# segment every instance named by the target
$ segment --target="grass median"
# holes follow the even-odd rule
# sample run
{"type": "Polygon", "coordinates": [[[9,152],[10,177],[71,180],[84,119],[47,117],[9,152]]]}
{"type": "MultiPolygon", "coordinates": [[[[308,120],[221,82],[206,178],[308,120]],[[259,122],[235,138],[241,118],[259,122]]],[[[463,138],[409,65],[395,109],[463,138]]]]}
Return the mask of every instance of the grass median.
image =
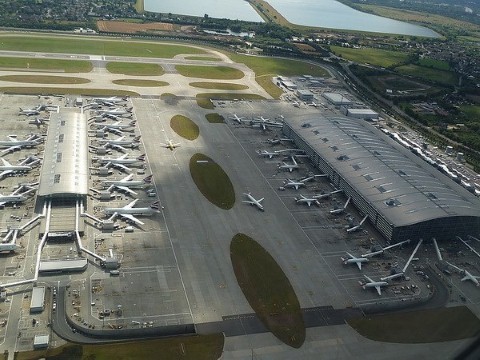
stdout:
{"type": "Polygon", "coordinates": [[[54,72],[77,73],[86,73],[92,71],[93,67],[92,63],[90,61],[76,60],[46,59],[15,57],[0,57],[0,69],[27,70],[49,71],[54,72]]]}
{"type": "Polygon", "coordinates": [[[127,75],[136,76],[160,76],[164,74],[163,68],[157,64],[142,63],[120,62],[110,62],[106,64],[106,69],[111,73],[127,75]]]}
{"type": "Polygon", "coordinates": [[[176,115],[172,117],[170,122],[170,126],[177,134],[185,139],[190,140],[195,140],[199,135],[199,128],[192,120],[187,117],[180,115],[176,115]]]}
{"type": "Polygon", "coordinates": [[[210,79],[214,79],[231,80],[240,79],[244,76],[243,72],[237,69],[231,67],[225,66],[214,66],[176,65],[175,67],[179,74],[186,77],[199,78],[210,79]]]}
{"type": "Polygon", "coordinates": [[[90,83],[90,80],[84,78],[72,77],[59,76],[41,75],[5,75],[0,77],[0,81],[17,82],[25,83],[48,84],[81,84],[90,83]]]}
{"type": "Polygon", "coordinates": [[[140,87],[158,87],[167,86],[170,84],[167,82],[154,80],[136,79],[116,79],[118,80],[113,80],[112,83],[119,85],[129,86],[140,87]]]}

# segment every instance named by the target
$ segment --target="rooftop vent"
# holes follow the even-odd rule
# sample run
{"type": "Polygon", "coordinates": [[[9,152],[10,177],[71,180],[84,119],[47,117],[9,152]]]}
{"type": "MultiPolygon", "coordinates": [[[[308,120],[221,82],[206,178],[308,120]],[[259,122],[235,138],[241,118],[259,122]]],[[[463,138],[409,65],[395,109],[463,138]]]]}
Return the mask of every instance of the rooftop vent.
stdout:
{"type": "Polygon", "coordinates": [[[385,202],[386,205],[391,207],[400,205],[401,203],[398,199],[394,198],[391,198],[386,201],[385,202]]]}

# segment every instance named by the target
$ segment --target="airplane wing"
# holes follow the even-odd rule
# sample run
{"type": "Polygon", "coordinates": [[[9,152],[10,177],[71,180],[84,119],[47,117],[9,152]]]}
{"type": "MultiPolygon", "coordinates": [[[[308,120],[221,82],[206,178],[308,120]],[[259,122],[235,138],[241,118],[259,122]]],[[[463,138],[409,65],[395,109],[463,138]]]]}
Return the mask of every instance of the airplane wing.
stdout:
{"type": "Polygon", "coordinates": [[[261,203],[264,199],[265,198],[262,198],[256,201],[259,203],[261,203]]]}
{"type": "Polygon", "coordinates": [[[128,214],[118,213],[118,215],[129,220],[134,222],[140,225],[144,225],[144,223],[131,214],[128,214]]]}
{"type": "Polygon", "coordinates": [[[247,203],[253,205],[255,204],[253,201],[243,200],[242,203],[247,203]]]}
{"type": "Polygon", "coordinates": [[[374,282],[371,278],[366,275],[363,276],[368,280],[368,281],[372,283],[373,282],[374,282]]]}
{"type": "Polygon", "coordinates": [[[0,179],[2,179],[8,175],[14,172],[13,170],[6,170],[0,173],[0,179]]]}
{"type": "Polygon", "coordinates": [[[131,181],[133,177],[133,174],[130,174],[128,175],[122,179],[120,181],[124,182],[131,181]]]}
{"type": "Polygon", "coordinates": [[[346,253],[352,260],[354,257],[351,253],[347,252],[346,253]]]}
{"type": "Polygon", "coordinates": [[[122,164],[116,163],[110,163],[111,165],[112,166],[120,170],[125,171],[129,173],[132,171],[130,168],[122,164]]]}
{"type": "Polygon", "coordinates": [[[117,185],[115,187],[119,188],[118,189],[128,193],[132,195],[137,195],[137,192],[136,192],[129,188],[130,187],[117,185]]]}
{"type": "Polygon", "coordinates": [[[379,296],[381,296],[381,287],[377,285],[376,287],[375,285],[375,289],[376,289],[379,296]]]}
{"type": "Polygon", "coordinates": [[[7,203],[5,201],[0,201],[0,206],[3,206],[7,203]]]}
{"type": "Polygon", "coordinates": [[[11,164],[6,160],[2,158],[1,160],[2,160],[4,166],[11,166],[11,164]]]}
{"type": "Polygon", "coordinates": [[[134,200],[122,208],[126,209],[130,209],[133,208],[136,203],[139,200],[137,199],[134,200]]]}
{"type": "Polygon", "coordinates": [[[121,135],[124,133],[119,129],[114,128],[107,126],[106,127],[107,131],[108,131],[117,135],[121,135]]]}
{"type": "Polygon", "coordinates": [[[21,146],[13,146],[9,147],[3,150],[2,153],[8,153],[13,152],[17,150],[20,150],[21,148],[21,146]]]}
{"type": "Polygon", "coordinates": [[[124,147],[120,145],[108,143],[105,145],[108,146],[118,151],[123,152],[127,152],[128,150],[124,147]]]}
{"type": "Polygon", "coordinates": [[[359,269],[360,271],[362,267],[362,263],[359,261],[356,262],[356,263],[359,269]]]}

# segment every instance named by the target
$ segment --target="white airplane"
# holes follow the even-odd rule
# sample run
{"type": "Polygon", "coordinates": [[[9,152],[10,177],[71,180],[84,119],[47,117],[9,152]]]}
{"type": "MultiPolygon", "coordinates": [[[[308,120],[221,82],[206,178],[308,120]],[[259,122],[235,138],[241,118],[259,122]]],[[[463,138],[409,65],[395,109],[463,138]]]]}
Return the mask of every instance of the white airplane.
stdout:
{"type": "Polygon", "coordinates": [[[267,142],[271,144],[271,145],[275,145],[279,144],[283,141],[287,141],[292,142],[293,140],[289,138],[271,138],[267,139],[267,142]]]}
{"type": "Polygon", "coordinates": [[[32,124],[37,126],[37,128],[41,126],[42,125],[46,125],[46,122],[50,121],[48,120],[50,119],[38,118],[38,117],[33,120],[31,120],[27,123],[32,124]]]}
{"type": "Polygon", "coordinates": [[[125,154],[121,156],[116,158],[110,158],[104,157],[93,159],[95,160],[102,164],[112,163],[113,164],[134,164],[136,163],[145,161],[145,154],[143,154],[135,158],[128,158],[129,154],[125,154]]]}
{"type": "Polygon", "coordinates": [[[478,279],[480,279],[480,276],[475,276],[473,275],[468,271],[464,269],[462,269],[448,262],[447,263],[448,265],[454,268],[460,273],[465,276],[461,279],[462,282],[468,280],[472,281],[477,287],[480,286],[480,283],[478,279]]]}
{"type": "Polygon", "coordinates": [[[0,171],[2,171],[0,174],[0,179],[3,179],[5,176],[19,172],[27,172],[31,170],[33,165],[34,166],[41,160],[37,158],[31,159],[34,157],[28,157],[25,159],[17,165],[13,165],[3,158],[1,159],[3,164],[4,165],[0,165],[0,171]]]}
{"type": "Polygon", "coordinates": [[[315,195],[312,197],[318,200],[329,198],[332,195],[344,191],[342,190],[336,190],[331,192],[315,195]]]}
{"type": "Polygon", "coordinates": [[[102,139],[98,140],[100,144],[103,144],[107,146],[117,145],[124,146],[128,146],[133,148],[139,146],[139,142],[140,136],[136,136],[131,140],[125,139],[125,136],[122,136],[116,139],[102,139]]]}
{"type": "Polygon", "coordinates": [[[297,180],[285,179],[283,187],[286,188],[290,188],[288,187],[295,188],[296,191],[297,190],[301,187],[306,186],[306,182],[314,178],[315,177],[307,177],[307,178],[299,180],[297,180]]]}
{"type": "Polygon", "coordinates": [[[304,203],[308,205],[310,207],[312,204],[319,205],[318,201],[316,199],[312,198],[308,198],[303,195],[302,196],[301,193],[299,198],[294,198],[296,202],[300,204],[304,203]]]}
{"type": "Polygon", "coordinates": [[[362,285],[363,289],[371,288],[375,288],[379,296],[381,296],[381,287],[387,286],[389,285],[387,281],[375,281],[366,275],[364,275],[368,282],[364,282],[360,284],[362,285]]]}
{"type": "Polygon", "coordinates": [[[263,130],[267,130],[268,127],[279,127],[279,128],[283,127],[283,123],[278,122],[274,121],[271,120],[262,116],[261,115],[258,119],[254,119],[250,122],[252,126],[258,126],[263,130]]]}
{"type": "MultiPolygon", "coordinates": [[[[104,113],[99,117],[103,119],[108,118],[113,120],[120,121],[125,118],[132,118],[132,113],[120,114],[118,115],[110,113],[104,113]]],[[[101,120],[96,120],[96,122],[101,122],[101,120]]],[[[105,121],[104,119],[103,121],[105,121]]]]}
{"type": "Polygon", "coordinates": [[[23,202],[28,199],[25,195],[35,190],[36,190],[36,188],[28,185],[22,185],[14,191],[9,195],[4,195],[0,194],[0,206],[2,207],[10,203],[16,204],[17,203],[23,202]],[[26,186],[27,190],[22,192],[22,191],[26,186]]]}
{"type": "Polygon", "coordinates": [[[299,108],[300,107],[300,103],[297,101],[293,101],[292,104],[293,106],[299,108]]]}
{"type": "Polygon", "coordinates": [[[348,257],[341,257],[341,261],[342,260],[344,265],[351,264],[355,263],[358,267],[360,271],[362,267],[362,263],[366,263],[370,261],[369,260],[368,258],[360,257],[356,257],[351,254],[352,253],[347,252],[346,253],[348,257]]]}
{"type": "Polygon", "coordinates": [[[149,184],[151,184],[153,175],[150,175],[146,177],[141,180],[133,180],[133,174],[129,174],[129,175],[121,179],[117,180],[108,180],[102,181],[102,186],[104,187],[108,187],[112,185],[117,186],[115,187],[141,188],[149,184]]]}
{"type": "Polygon", "coordinates": [[[119,103],[124,102],[128,99],[124,98],[123,98],[112,96],[114,97],[104,98],[97,98],[93,99],[95,103],[100,103],[106,106],[113,106],[119,103]]]}
{"type": "Polygon", "coordinates": [[[126,129],[131,128],[135,126],[136,122],[135,120],[132,120],[128,123],[124,123],[120,120],[116,122],[111,124],[104,124],[103,126],[104,128],[119,129],[126,129]]]}
{"type": "Polygon", "coordinates": [[[118,107],[116,108],[105,110],[100,110],[99,113],[103,116],[107,116],[114,115],[118,116],[127,115],[131,114],[132,110],[133,109],[129,108],[127,109],[118,107]]]}
{"type": "Polygon", "coordinates": [[[256,150],[257,154],[260,156],[267,157],[271,159],[272,158],[275,156],[277,156],[281,154],[277,151],[271,152],[267,150],[256,150]]]}
{"type": "Polygon", "coordinates": [[[19,115],[25,115],[29,116],[38,115],[40,114],[40,110],[42,109],[42,105],[40,105],[35,108],[31,109],[27,109],[19,108],[19,115]]]}
{"type": "Polygon", "coordinates": [[[316,108],[317,106],[318,108],[318,104],[313,101],[307,104],[310,106],[312,106],[316,108]]]}
{"type": "Polygon", "coordinates": [[[346,230],[348,234],[349,233],[352,233],[361,229],[364,222],[367,220],[368,216],[369,215],[365,215],[365,216],[360,222],[358,225],[351,227],[346,230]]]}
{"type": "Polygon", "coordinates": [[[343,207],[337,208],[330,210],[330,214],[337,215],[343,213],[347,207],[351,199],[351,197],[349,197],[343,207]]]}
{"type": "Polygon", "coordinates": [[[295,156],[291,156],[291,161],[292,159],[293,164],[289,164],[285,162],[282,162],[282,164],[279,164],[278,169],[282,170],[286,170],[290,172],[291,172],[294,170],[299,169],[299,166],[294,157],[295,156]]]}
{"type": "Polygon", "coordinates": [[[243,122],[244,118],[242,117],[237,116],[237,114],[232,114],[234,115],[229,117],[229,118],[235,121],[240,124],[243,122]]]}
{"type": "Polygon", "coordinates": [[[262,204],[261,204],[264,199],[265,198],[258,199],[258,200],[254,198],[251,194],[252,193],[245,193],[242,195],[244,195],[250,200],[245,200],[241,202],[246,203],[247,203],[253,206],[256,206],[260,211],[264,211],[264,208],[262,204]]]}
{"type": "Polygon", "coordinates": [[[140,208],[136,208],[134,207],[138,199],[136,199],[131,202],[123,207],[119,208],[105,208],[104,213],[111,216],[108,220],[112,221],[118,216],[124,218],[128,221],[134,222],[140,225],[144,225],[144,223],[135,217],[135,215],[140,216],[149,216],[153,214],[158,212],[158,208],[159,204],[158,201],[151,204],[150,207],[140,208]]]}
{"type": "Polygon", "coordinates": [[[31,135],[28,139],[24,140],[18,140],[15,135],[9,135],[8,138],[10,140],[4,141],[0,141],[0,148],[7,148],[1,152],[4,153],[8,152],[12,152],[24,148],[34,147],[39,144],[40,144],[41,140],[42,139],[39,139],[37,135],[31,135]]]}
{"type": "Polygon", "coordinates": [[[161,146],[171,150],[172,152],[176,147],[180,147],[180,143],[173,143],[173,141],[169,139],[166,143],[161,144],[161,146]]]}

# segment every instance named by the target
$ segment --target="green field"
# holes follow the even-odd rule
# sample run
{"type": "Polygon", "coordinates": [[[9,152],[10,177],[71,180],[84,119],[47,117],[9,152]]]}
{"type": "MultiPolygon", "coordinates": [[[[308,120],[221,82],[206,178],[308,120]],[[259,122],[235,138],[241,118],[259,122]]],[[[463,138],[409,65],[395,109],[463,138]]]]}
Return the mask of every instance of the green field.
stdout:
{"type": "Polygon", "coordinates": [[[136,76],[159,76],[165,74],[161,66],[157,64],[141,63],[119,62],[110,62],[106,64],[106,69],[111,73],[127,75],[136,76]]]}
{"type": "Polygon", "coordinates": [[[356,49],[352,48],[346,48],[338,46],[330,46],[332,52],[338,56],[351,61],[362,64],[363,63],[386,68],[403,63],[408,59],[408,54],[403,52],[369,48],[360,48],[356,49]]]}
{"type": "Polygon", "coordinates": [[[243,72],[237,69],[231,67],[223,66],[205,66],[183,65],[176,65],[175,68],[182,76],[189,77],[210,79],[214,79],[231,80],[240,79],[244,76],[243,72]]]}
{"type": "Polygon", "coordinates": [[[0,37],[0,41],[2,50],[10,50],[76,54],[87,54],[117,56],[152,57],[165,58],[172,58],[177,55],[182,54],[206,54],[204,50],[183,45],[169,44],[162,44],[151,42],[142,42],[127,40],[106,40],[102,38],[89,39],[66,37],[26,36],[9,36],[5,35],[0,37]]]}
{"type": "Polygon", "coordinates": [[[398,313],[382,315],[376,315],[349,320],[347,323],[363,336],[375,341],[399,343],[419,343],[440,342],[458,340],[478,335],[480,331],[480,320],[466,306],[460,306],[456,307],[441,308],[398,313]]]}
{"type": "Polygon", "coordinates": [[[231,209],[235,203],[235,192],[230,179],[223,169],[210,158],[203,154],[197,153],[192,156],[189,165],[190,171],[192,178],[200,192],[213,204],[222,209],[227,210],[231,209]]]}
{"type": "Polygon", "coordinates": [[[200,93],[196,95],[197,105],[205,109],[214,109],[214,105],[211,101],[211,99],[222,100],[261,100],[266,98],[256,94],[229,93],[200,93]]]}
{"type": "Polygon", "coordinates": [[[216,57],[210,56],[185,56],[184,59],[189,60],[209,61],[220,61],[222,60],[216,57]]]}
{"type": "Polygon", "coordinates": [[[230,83],[210,82],[193,82],[189,84],[189,85],[193,87],[205,89],[229,90],[244,90],[248,89],[248,86],[241,84],[230,83]]]}
{"type": "Polygon", "coordinates": [[[5,75],[0,77],[0,81],[19,82],[25,83],[48,84],[81,84],[90,83],[90,80],[82,78],[74,77],[57,76],[41,75],[5,75]]]}
{"type": "Polygon", "coordinates": [[[429,68],[411,64],[400,66],[395,68],[395,71],[403,75],[408,75],[416,78],[433,82],[440,84],[446,85],[455,86],[458,82],[457,76],[453,72],[440,70],[432,68],[429,68]]]}
{"type": "Polygon", "coordinates": [[[40,70],[71,73],[83,73],[90,72],[93,68],[93,67],[90,61],[76,60],[43,59],[35,58],[9,57],[0,57],[0,69],[25,69],[40,70]]]}
{"type": "Polygon", "coordinates": [[[123,90],[103,89],[92,89],[78,88],[42,87],[34,87],[31,86],[27,87],[0,87],[0,92],[11,94],[39,95],[73,95],[96,96],[139,96],[139,94],[135,92],[123,90]]]}
{"type": "Polygon", "coordinates": [[[239,233],[233,237],[230,247],[230,253],[232,264],[237,281],[248,302],[264,325],[280,340],[286,344],[295,348],[301,347],[305,340],[306,332],[302,313],[299,302],[294,290],[287,277],[275,260],[261,245],[247,235],[239,233]]]}
{"type": "Polygon", "coordinates": [[[77,345],[69,344],[53,349],[20,352],[14,356],[16,360],[36,360],[43,358],[50,360],[126,360],[134,359],[151,360],[156,360],[160,358],[163,360],[216,360],[222,355],[224,340],[223,334],[214,334],[210,335],[186,336],[149,340],[143,340],[121,343],[117,343],[97,345],[77,345]]]}
{"type": "Polygon", "coordinates": [[[418,64],[419,66],[437,69],[440,70],[448,71],[450,70],[450,66],[448,62],[447,61],[439,60],[428,58],[421,58],[423,59],[419,59],[418,64]]]}
{"type": "Polygon", "coordinates": [[[223,124],[225,119],[224,118],[223,116],[217,113],[210,113],[205,115],[206,118],[209,123],[221,123],[223,124]]]}
{"type": "Polygon", "coordinates": [[[170,84],[167,82],[154,80],[138,79],[118,79],[112,81],[114,84],[127,86],[144,87],[157,87],[166,86],[170,84]]]}
{"type": "Polygon", "coordinates": [[[284,92],[272,82],[272,77],[279,75],[282,76],[298,76],[306,74],[318,77],[330,77],[329,73],[323,68],[317,65],[301,61],[286,59],[282,59],[270,57],[259,57],[236,54],[229,54],[229,57],[234,61],[238,63],[243,63],[255,72],[256,80],[269,95],[277,99],[284,92]]]}
{"type": "Polygon", "coordinates": [[[183,138],[191,141],[196,139],[199,135],[199,128],[192,120],[187,117],[180,115],[176,115],[171,118],[170,125],[173,131],[183,138]]]}

